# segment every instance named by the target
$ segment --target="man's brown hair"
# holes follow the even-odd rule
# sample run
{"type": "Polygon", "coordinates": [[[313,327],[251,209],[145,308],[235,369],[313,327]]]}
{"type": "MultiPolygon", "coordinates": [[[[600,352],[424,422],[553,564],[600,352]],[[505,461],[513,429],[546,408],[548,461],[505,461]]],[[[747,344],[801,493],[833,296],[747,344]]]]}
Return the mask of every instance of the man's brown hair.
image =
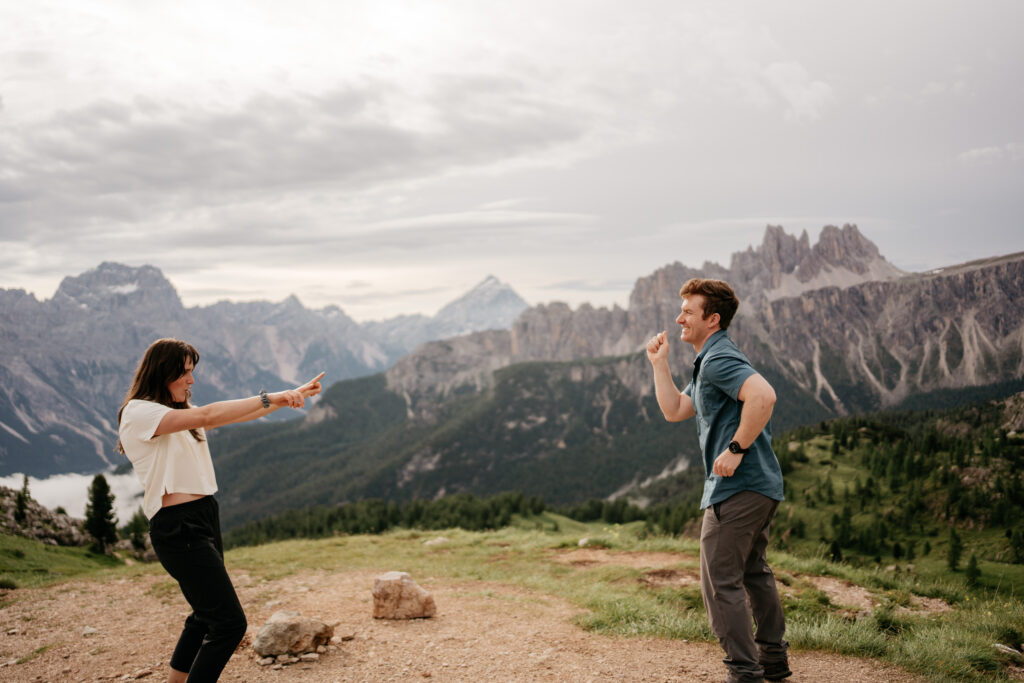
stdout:
{"type": "Polygon", "coordinates": [[[720,317],[720,329],[725,330],[727,329],[739,305],[739,301],[730,285],[724,281],[715,279],[692,278],[684,284],[680,292],[680,297],[686,297],[694,295],[700,295],[704,297],[703,320],[716,312],[720,317]]]}

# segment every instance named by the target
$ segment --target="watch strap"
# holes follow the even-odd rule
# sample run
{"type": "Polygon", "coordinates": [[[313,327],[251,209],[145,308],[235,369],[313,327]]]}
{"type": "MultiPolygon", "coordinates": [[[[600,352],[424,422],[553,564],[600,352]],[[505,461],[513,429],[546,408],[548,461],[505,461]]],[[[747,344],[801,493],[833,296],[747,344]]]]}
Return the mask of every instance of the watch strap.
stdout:
{"type": "Polygon", "coordinates": [[[734,440],[730,442],[729,447],[730,452],[737,454],[745,455],[751,451],[750,447],[745,449],[741,447],[738,441],[734,440]]]}

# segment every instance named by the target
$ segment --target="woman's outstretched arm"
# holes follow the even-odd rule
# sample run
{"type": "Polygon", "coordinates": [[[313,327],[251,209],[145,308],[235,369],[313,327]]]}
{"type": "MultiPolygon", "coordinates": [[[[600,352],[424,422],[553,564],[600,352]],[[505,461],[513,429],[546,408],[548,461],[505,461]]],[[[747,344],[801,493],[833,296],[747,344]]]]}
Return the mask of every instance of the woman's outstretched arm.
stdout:
{"type": "Polygon", "coordinates": [[[228,424],[239,423],[255,419],[283,407],[299,408],[304,406],[305,399],[319,394],[323,388],[320,382],[325,373],[322,372],[312,380],[294,389],[267,394],[271,406],[265,409],[260,396],[217,402],[203,406],[169,411],[162,419],[153,436],[200,428],[208,430],[228,424]]]}

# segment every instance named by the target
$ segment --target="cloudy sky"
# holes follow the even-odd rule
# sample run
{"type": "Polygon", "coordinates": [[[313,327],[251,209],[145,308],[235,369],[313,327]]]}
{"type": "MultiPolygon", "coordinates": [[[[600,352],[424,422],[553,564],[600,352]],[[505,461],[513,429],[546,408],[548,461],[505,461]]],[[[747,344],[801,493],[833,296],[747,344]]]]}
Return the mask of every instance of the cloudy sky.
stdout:
{"type": "Polygon", "coordinates": [[[64,275],[78,274],[107,260],[162,268],[188,305],[297,295],[310,308],[336,303],[358,320],[435,310],[491,273],[514,286],[529,302],[625,303],[634,280],[673,260],[696,266],[758,243],[768,222],[815,238],[822,225],[853,222],[901,269],[918,270],[1024,249],[1024,40],[1024,4],[1014,0],[983,2],[719,2],[563,0],[470,1],[276,1],[0,0],[0,288],[21,287],[49,299],[64,275]]]}

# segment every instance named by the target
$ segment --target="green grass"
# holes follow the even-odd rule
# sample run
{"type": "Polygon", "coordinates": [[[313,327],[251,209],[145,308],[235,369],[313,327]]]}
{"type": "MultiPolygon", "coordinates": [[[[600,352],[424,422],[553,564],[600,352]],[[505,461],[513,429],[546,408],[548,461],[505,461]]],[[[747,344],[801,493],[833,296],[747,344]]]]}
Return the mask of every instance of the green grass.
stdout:
{"type": "MultiPolygon", "coordinates": [[[[666,551],[680,553],[676,571],[696,572],[697,542],[661,537],[640,538],[642,525],[582,524],[548,513],[537,519],[518,519],[512,527],[492,532],[468,532],[456,529],[440,532],[398,531],[378,536],[344,536],[330,539],[290,541],[232,550],[228,555],[229,564],[270,580],[305,570],[405,570],[418,580],[445,579],[510,583],[567,600],[585,610],[575,621],[585,629],[609,635],[659,637],[713,642],[697,586],[653,587],[642,582],[643,571],[620,565],[571,566],[553,561],[554,554],[575,548],[582,537],[607,548],[609,553],[666,551]],[[427,547],[423,542],[442,535],[449,542],[427,547]]],[[[1008,580],[997,590],[988,584],[968,589],[962,577],[928,565],[923,572],[890,572],[883,569],[832,563],[822,557],[773,552],[769,558],[781,582],[794,594],[784,597],[789,639],[793,647],[874,658],[938,681],[1008,680],[1006,671],[1013,658],[999,653],[992,645],[999,642],[1019,648],[1019,633],[1024,630],[1024,609],[1008,580]],[[877,606],[859,615],[833,602],[807,579],[814,575],[829,576],[867,588],[877,606]],[[940,598],[950,603],[951,610],[941,613],[907,610],[916,596],[940,598]]]]}
{"type": "Polygon", "coordinates": [[[40,647],[36,649],[32,652],[16,660],[16,664],[22,664],[31,660],[47,651],[56,645],[54,642],[40,647]]]}
{"type": "MultiPolygon", "coordinates": [[[[698,544],[694,540],[644,535],[642,522],[623,525],[583,524],[549,512],[530,518],[515,517],[511,526],[491,532],[399,530],[380,535],[339,536],[314,540],[292,540],[229,550],[226,559],[232,571],[244,571],[257,580],[276,580],[307,571],[409,571],[418,582],[445,581],[468,582],[458,588],[466,595],[494,593],[493,587],[471,582],[502,583],[533,590],[533,596],[509,598],[528,604],[559,597],[582,609],[575,621],[582,628],[601,634],[631,637],[639,636],[713,642],[698,585],[663,586],[643,580],[645,571],[628,566],[628,562],[573,566],[556,560],[559,554],[577,550],[580,539],[591,539],[587,547],[602,547],[613,560],[617,553],[670,552],[677,555],[667,568],[692,577],[697,571],[698,544]],[[430,546],[424,542],[443,536],[448,541],[430,546]]],[[[982,564],[985,579],[979,587],[967,588],[962,572],[951,575],[938,560],[919,562],[914,571],[887,571],[883,568],[829,562],[818,548],[810,555],[771,551],[769,559],[784,589],[787,636],[794,648],[873,658],[937,681],[1008,680],[1007,667],[1017,664],[1015,658],[992,647],[996,642],[1019,648],[1024,630],[1024,605],[1019,601],[1019,576],[996,563],[982,564]],[[814,576],[826,576],[861,586],[869,592],[875,607],[860,612],[837,603],[811,582],[814,576]],[[907,611],[920,598],[940,598],[950,604],[948,612],[907,611]]],[[[23,539],[0,537],[0,557],[24,585],[41,585],[69,576],[92,574],[100,581],[143,573],[164,576],[159,565],[111,568],[113,561],[90,556],[84,550],[58,549],[23,539]]],[[[157,599],[176,599],[174,582],[166,577],[148,590],[157,599]]]]}
{"type": "Polygon", "coordinates": [[[65,579],[119,566],[121,561],[102,555],[98,555],[84,548],[53,546],[19,536],[0,534],[0,589],[14,589],[47,585],[65,579]]]}

